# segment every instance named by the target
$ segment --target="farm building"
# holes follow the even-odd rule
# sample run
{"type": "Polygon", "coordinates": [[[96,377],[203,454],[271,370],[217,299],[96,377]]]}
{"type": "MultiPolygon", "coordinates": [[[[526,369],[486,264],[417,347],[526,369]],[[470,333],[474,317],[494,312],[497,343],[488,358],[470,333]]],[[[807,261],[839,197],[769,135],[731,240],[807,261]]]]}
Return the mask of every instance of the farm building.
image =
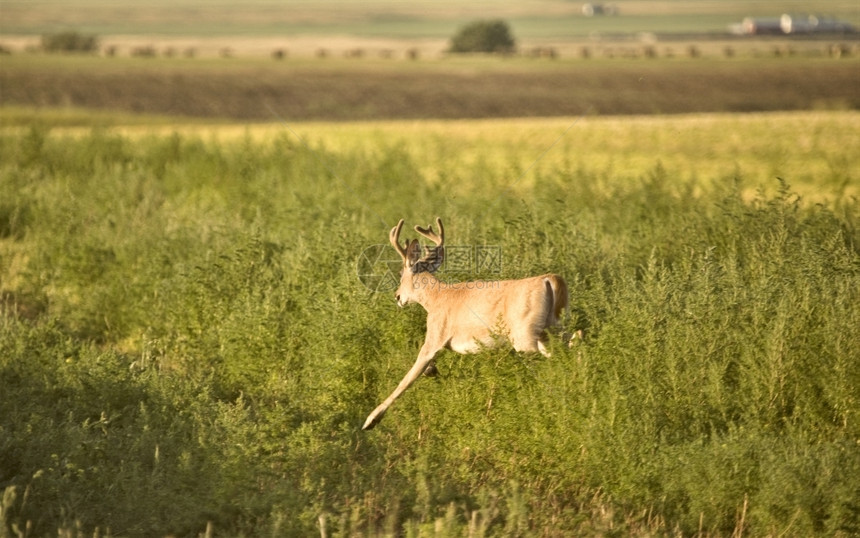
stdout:
{"type": "Polygon", "coordinates": [[[746,35],[797,35],[818,33],[823,34],[843,34],[856,32],[854,26],[831,17],[816,15],[808,15],[783,14],[778,18],[759,18],[745,17],[739,25],[733,25],[729,28],[735,33],[746,35]]]}
{"type": "Polygon", "coordinates": [[[780,18],[780,26],[784,34],[825,33],[852,33],[856,30],[851,24],[839,21],[835,18],[812,15],[797,15],[783,14],[780,18]]]}

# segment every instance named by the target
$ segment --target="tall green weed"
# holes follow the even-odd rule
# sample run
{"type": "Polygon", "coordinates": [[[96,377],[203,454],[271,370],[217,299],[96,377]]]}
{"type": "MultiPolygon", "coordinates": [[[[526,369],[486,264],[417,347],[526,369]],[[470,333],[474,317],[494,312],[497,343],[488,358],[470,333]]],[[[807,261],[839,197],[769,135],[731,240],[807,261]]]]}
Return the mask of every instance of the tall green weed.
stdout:
{"type": "Polygon", "coordinates": [[[0,138],[0,298],[0,483],[4,533],[48,534],[64,528],[127,536],[196,535],[210,526],[225,535],[310,535],[324,527],[328,535],[729,535],[733,533],[848,536],[860,531],[858,492],[860,272],[857,200],[841,199],[831,206],[806,204],[784,182],[775,196],[748,199],[742,178],[704,183],[672,177],[657,164],[644,177],[617,176],[563,166],[542,170],[536,180],[517,185],[522,170],[485,163],[470,168],[457,158],[439,165],[432,179],[402,146],[334,151],[285,135],[261,144],[246,138],[227,143],[178,135],[132,139],[104,129],[73,139],[37,128],[0,138]],[[553,270],[566,276],[572,290],[567,332],[585,331],[570,349],[554,338],[552,359],[515,353],[504,347],[465,357],[445,351],[439,358],[440,377],[422,379],[400,399],[373,433],[359,431],[365,416],[391,390],[412,363],[423,338],[425,313],[418,307],[396,309],[392,295],[367,289],[358,277],[357,261],[366,248],[383,243],[398,217],[424,224],[438,214],[445,220],[450,245],[500,247],[501,271],[480,277],[519,277],[553,270]]]}

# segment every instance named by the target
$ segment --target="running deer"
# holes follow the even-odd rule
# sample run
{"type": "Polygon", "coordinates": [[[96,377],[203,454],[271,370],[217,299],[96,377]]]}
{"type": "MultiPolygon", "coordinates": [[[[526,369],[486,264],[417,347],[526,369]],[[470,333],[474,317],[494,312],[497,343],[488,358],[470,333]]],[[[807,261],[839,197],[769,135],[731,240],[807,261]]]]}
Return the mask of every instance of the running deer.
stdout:
{"type": "Polygon", "coordinates": [[[400,245],[399,236],[404,223],[402,218],[390,232],[389,241],[402,259],[400,283],[396,293],[397,304],[401,307],[413,302],[420,304],[427,312],[427,324],[425,340],[414,364],[391,394],[367,417],[362,429],[369,430],[377,424],[394,401],[424,372],[431,373],[435,371],[434,356],[445,347],[459,353],[472,353],[496,343],[495,335],[504,334],[517,351],[549,353],[544,343],[546,329],[558,323],[568,306],[568,292],[566,283],[559,275],[551,274],[516,280],[449,283],[438,280],[433,274],[442,264],[444,259],[444,230],[441,219],[436,218],[438,234],[429,226],[425,229],[415,225],[416,232],[435,243],[436,247],[425,247],[423,255],[417,238],[400,245]]]}

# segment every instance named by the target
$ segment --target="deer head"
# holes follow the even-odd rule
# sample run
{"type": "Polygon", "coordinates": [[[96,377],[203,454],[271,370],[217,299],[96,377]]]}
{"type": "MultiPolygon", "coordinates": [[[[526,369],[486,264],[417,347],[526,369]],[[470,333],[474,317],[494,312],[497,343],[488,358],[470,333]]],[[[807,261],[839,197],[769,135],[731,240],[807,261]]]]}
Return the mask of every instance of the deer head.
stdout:
{"type": "Polygon", "coordinates": [[[402,218],[391,231],[389,236],[391,244],[401,257],[403,264],[401,271],[400,284],[396,293],[397,304],[402,307],[410,302],[417,302],[420,296],[421,288],[431,281],[436,281],[430,275],[440,267],[444,260],[444,230],[441,219],[437,217],[436,224],[440,233],[433,232],[432,225],[425,228],[414,226],[416,232],[435,243],[435,247],[425,246],[423,255],[417,239],[406,240],[405,246],[400,245],[399,237],[404,222],[402,218]]]}

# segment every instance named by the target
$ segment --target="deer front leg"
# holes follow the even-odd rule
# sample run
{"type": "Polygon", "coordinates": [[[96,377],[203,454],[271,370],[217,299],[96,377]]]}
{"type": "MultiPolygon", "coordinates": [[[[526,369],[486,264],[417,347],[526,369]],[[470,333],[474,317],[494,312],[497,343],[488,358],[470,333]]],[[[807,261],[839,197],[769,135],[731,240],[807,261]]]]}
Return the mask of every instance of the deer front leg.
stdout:
{"type": "Polygon", "coordinates": [[[440,348],[425,341],[414,364],[395,389],[367,418],[362,428],[364,430],[372,429],[382,418],[389,406],[419,377],[432,362],[435,355],[440,348]]]}

